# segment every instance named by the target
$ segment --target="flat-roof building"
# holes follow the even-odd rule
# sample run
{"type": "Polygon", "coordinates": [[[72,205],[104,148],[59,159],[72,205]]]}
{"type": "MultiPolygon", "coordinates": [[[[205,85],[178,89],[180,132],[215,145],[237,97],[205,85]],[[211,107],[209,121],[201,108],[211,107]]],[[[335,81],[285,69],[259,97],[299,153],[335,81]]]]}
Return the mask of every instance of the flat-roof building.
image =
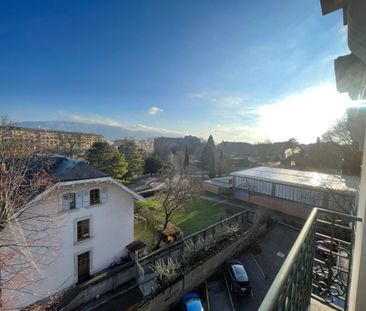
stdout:
{"type": "Polygon", "coordinates": [[[267,167],[257,167],[231,173],[233,177],[233,194],[234,198],[242,200],[265,207],[274,209],[287,214],[304,218],[308,216],[314,206],[342,212],[353,213],[356,193],[355,189],[359,179],[356,177],[346,177],[337,175],[295,170],[267,167]]]}

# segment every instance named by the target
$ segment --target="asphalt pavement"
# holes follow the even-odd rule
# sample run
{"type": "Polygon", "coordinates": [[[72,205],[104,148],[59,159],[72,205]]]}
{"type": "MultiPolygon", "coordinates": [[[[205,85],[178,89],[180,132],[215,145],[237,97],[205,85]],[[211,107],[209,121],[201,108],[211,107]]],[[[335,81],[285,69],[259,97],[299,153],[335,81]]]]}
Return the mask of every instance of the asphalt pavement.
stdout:
{"type": "Polygon", "coordinates": [[[298,231],[286,226],[277,223],[272,226],[264,237],[259,240],[257,245],[239,254],[236,258],[241,260],[247,272],[252,288],[252,295],[248,297],[242,297],[230,292],[231,302],[228,298],[228,293],[224,278],[224,274],[217,276],[213,285],[214,290],[209,292],[210,310],[213,311],[217,310],[256,311],[259,307],[272,283],[276,276],[299,233],[298,231]],[[219,305],[219,309],[215,308],[219,305]]]}

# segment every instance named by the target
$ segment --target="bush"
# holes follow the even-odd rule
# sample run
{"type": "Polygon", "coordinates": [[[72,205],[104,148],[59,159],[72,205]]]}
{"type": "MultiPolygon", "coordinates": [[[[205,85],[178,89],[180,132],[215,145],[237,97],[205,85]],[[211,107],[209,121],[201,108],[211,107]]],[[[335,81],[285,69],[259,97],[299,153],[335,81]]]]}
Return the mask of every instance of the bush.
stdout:
{"type": "Polygon", "coordinates": [[[155,262],[155,263],[152,268],[155,274],[158,283],[161,288],[164,288],[175,282],[174,281],[181,275],[180,268],[180,264],[176,262],[175,262],[170,258],[168,258],[167,262],[165,262],[161,259],[155,262]]]}

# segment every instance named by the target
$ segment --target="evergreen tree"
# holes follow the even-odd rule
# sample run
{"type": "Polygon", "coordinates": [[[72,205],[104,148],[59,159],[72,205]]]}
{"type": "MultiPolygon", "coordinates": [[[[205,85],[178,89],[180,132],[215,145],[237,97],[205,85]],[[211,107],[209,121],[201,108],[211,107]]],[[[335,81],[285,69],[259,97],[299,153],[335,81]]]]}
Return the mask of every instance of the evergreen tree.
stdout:
{"type": "Polygon", "coordinates": [[[86,159],[89,163],[110,176],[117,179],[122,179],[124,175],[128,172],[128,165],[123,154],[115,150],[106,142],[97,142],[88,150],[86,155],[86,159]]]}
{"type": "Polygon", "coordinates": [[[216,173],[215,160],[215,155],[214,150],[210,150],[209,161],[208,170],[209,170],[208,174],[210,178],[212,178],[216,177],[216,173]]]}
{"type": "Polygon", "coordinates": [[[185,156],[183,166],[184,170],[187,171],[189,166],[189,156],[188,147],[186,146],[185,152],[185,156]]]}
{"type": "Polygon", "coordinates": [[[156,157],[149,157],[145,159],[144,166],[144,173],[147,174],[156,174],[162,167],[162,163],[160,159],[156,157]]]}
{"type": "Polygon", "coordinates": [[[122,180],[125,175],[127,174],[128,170],[128,164],[123,153],[117,152],[119,151],[114,151],[109,157],[107,161],[106,162],[106,168],[104,172],[116,179],[122,180]]]}
{"type": "Polygon", "coordinates": [[[142,153],[140,151],[136,151],[136,152],[131,153],[128,158],[128,165],[129,171],[131,174],[133,173],[137,175],[138,177],[143,173],[144,169],[144,162],[142,153]]]}
{"type": "Polygon", "coordinates": [[[212,135],[210,135],[207,142],[204,147],[201,156],[201,167],[204,169],[209,169],[209,165],[211,153],[215,151],[215,144],[212,135]]]}
{"type": "Polygon", "coordinates": [[[106,158],[113,152],[113,148],[106,142],[97,142],[92,145],[92,147],[87,151],[86,155],[86,159],[90,164],[103,171],[105,171],[106,167],[105,168],[106,162],[106,158]]]}
{"type": "Polygon", "coordinates": [[[213,138],[212,134],[211,136],[210,134],[208,139],[207,144],[210,148],[210,149],[214,150],[215,148],[215,144],[213,138]]]}
{"type": "Polygon", "coordinates": [[[224,156],[223,151],[224,150],[220,149],[219,161],[218,166],[218,174],[221,178],[223,172],[224,166],[224,156]]]}

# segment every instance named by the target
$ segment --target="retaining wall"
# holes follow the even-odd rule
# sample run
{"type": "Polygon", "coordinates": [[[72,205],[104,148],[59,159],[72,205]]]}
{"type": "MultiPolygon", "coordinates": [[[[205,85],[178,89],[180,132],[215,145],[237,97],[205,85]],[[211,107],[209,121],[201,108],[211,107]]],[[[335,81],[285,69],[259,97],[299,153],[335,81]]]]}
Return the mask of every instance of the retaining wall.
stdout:
{"type": "Polygon", "coordinates": [[[250,229],[239,239],[215,255],[211,257],[200,265],[185,275],[178,281],[158,295],[142,304],[138,310],[147,311],[159,311],[167,309],[171,305],[177,302],[182,295],[192,290],[216,272],[216,271],[225,261],[234,256],[239,252],[242,251],[252,244],[260,236],[266,232],[266,224],[259,226],[255,226],[250,229]]]}

